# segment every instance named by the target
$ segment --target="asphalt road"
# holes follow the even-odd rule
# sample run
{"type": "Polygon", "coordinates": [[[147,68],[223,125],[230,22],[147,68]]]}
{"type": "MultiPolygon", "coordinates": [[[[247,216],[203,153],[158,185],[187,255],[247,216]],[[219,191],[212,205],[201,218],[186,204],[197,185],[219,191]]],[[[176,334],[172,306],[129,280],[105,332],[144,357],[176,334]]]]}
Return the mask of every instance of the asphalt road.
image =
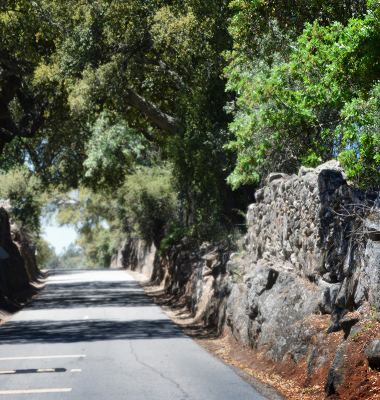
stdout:
{"type": "Polygon", "coordinates": [[[124,271],[112,270],[60,270],[51,272],[45,289],[32,303],[0,327],[0,399],[68,399],[83,400],[87,399],[170,400],[198,399],[203,400],[264,400],[265,398],[229,368],[209,354],[183,333],[145,293],[134,279],[124,271]]]}

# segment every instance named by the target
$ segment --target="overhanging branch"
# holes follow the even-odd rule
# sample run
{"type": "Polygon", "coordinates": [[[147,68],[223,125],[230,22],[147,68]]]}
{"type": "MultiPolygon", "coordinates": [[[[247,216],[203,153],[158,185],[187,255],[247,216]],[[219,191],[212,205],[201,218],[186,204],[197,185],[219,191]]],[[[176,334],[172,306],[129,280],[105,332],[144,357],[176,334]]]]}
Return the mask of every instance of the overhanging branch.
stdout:
{"type": "Polygon", "coordinates": [[[178,89],[187,91],[188,93],[192,93],[191,89],[185,83],[180,75],[170,69],[167,63],[164,62],[159,52],[153,49],[152,52],[155,54],[156,58],[152,58],[148,57],[146,59],[147,63],[158,66],[159,67],[174,81],[178,89]]]}
{"type": "Polygon", "coordinates": [[[134,92],[129,90],[124,96],[126,103],[144,114],[154,123],[159,127],[164,130],[172,134],[178,133],[179,129],[177,119],[163,112],[156,106],[134,92]]]}

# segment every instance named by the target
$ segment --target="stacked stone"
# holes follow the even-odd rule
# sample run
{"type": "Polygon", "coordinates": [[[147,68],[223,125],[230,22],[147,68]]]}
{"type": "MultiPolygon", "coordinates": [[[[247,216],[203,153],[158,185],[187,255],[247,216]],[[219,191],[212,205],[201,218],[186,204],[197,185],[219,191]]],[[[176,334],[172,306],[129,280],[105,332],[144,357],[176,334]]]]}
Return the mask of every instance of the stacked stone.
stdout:
{"type": "Polygon", "coordinates": [[[295,271],[313,281],[317,278],[316,260],[320,259],[320,251],[317,245],[318,239],[318,216],[320,207],[318,185],[318,176],[314,169],[301,168],[299,175],[288,176],[284,174],[270,174],[268,185],[256,192],[256,203],[249,206],[247,218],[249,229],[246,242],[251,261],[256,263],[263,259],[267,265],[274,265],[284,269],[295,271]]]}

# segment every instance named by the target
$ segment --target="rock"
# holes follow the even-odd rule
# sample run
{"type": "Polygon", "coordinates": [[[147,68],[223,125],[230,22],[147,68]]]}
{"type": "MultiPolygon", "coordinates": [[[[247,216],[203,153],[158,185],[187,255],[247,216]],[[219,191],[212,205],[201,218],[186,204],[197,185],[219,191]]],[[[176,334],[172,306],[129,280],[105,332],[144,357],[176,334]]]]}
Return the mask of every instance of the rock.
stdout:
{"type": "Polygon", "coordinates": [[[347,179],[347,175],[345,174],[344,169],[341,165],[339,161],[335,160],[331,160],[327,162],[323,164],[322,164],[315,168],[315,172],[316,174],[320,174],[321,171],[328,169],[328,170],[332,170],[340,172],[345,180],[347,179]]]}
{"type": "Polygon", "coordinates": [[[268,183],[269,183],[275,180],[280,179],[285,179],[289,178],[289,176],[285,174],[281,173],[270,173],[268,177],[268,183]]]}
{"type": "Polygon", "coordinates": [[[303,166],[301,166],[299,172],[298,177],[300,178],[305,175],[311,173],[315,174],[315,169],[313,168],[307,168],[303,166]]]}
{"type": "Polygon", "coordinates": [[[378,366],[380,366],[380,340],[374,340],[367,348],[365,352],[365,355],[369,362],[369,363],[374,364],[378,366]]]}
{"type": "Polygon", "coordinates": [[[125,240],[123,244],[116,254],[113,255],[111,261],[110,268],[115,269],[130,269],[143,274],[150,278],[154,272],[154,262],[157,250],[154,244],[149,245],[140,239],[134,238],[125,240]]]}
{"type": "Polygon", "coordinates": [[[368,300],[370,303],[380,309],[380,242],[370,240],[367,245],[365,252],[365,274],[368,278],[368,285],[369,283],[368,292],[368,300]]]}
{"type": "Polygon", "coordinates": [[[378,213],[371,213],[367,218],[365,222],[365,225],[367,229],[367,233],[370,239],[374,241],[380,241],[380,214],[378,213]]]}
{"type": "Polygon", "coordinates": [[[38,292],[31,284],[34,280],[40,276],[35,263],[34,251],[27,236],[23,230],[15,224],[13,224],[13,233],[11,230],[10,222],[8,213],[4,208],[0,208],[0,245],[9,257],[1,260],[2,273],[0,275],[0,308],[12,312],[16,310],[18,304],[23,303],[38,292]],[[29,257],[25,260],[22,256],[29,257]]]}
{"type": "Polygon", "coordinates": [[[340,321],[340,325],[343,330],[345,334],[345,339],[347,339],[350,333],[352,327],[360,321],[360,318],[357,316],[351,316],[345,315],[340,321]]]}
{"type": "Polygon", "coordinates": [[[341,324],[341,320],[348,312],[348,310],[340,307],[335,307],[332,312],[330,325],[327,331],[328,334],[331,333],[340,331],[342,329],[341,324]]]}
{"type": "Polygon", "coordinates": [[[226,265],[226,272],[230,273],[228,274],[233,274],[233,271],[238,268],[238,264],[237,263],[232,261],[228,261],[226,265]]]}
{"type": "MultiPolygon", "coordinates": [[[[284,272],[279,272],[273,268],[263,266],[254,268],[245,280],[246,286],[246,305],[249,318],[248,324],[250,344],[253,347],[259,347],[266,346],[265,343],[272,343],[267,356],[275,360],[281,361],[287,353],[291,354],[292,359],[296,362],[306,354],[309,349],[311,341],[302,342],[306,332],[303,326],[296,323],[312,313],[315,309],[316,299],[316,293],[305,285],[301,285],[301,281],[294,273],[284,272]]],[[[238,315],[233,315],[232,320],[238,323],[237,319],[242,317],[238,315]]]]}
{"type": "Polygon", "coordinates": [[[318,286],[318,302],[317,304],[319,309],[322,314],[330,314],[332,313],[333,305],[335,301],[336,296],[339,290],[339,288],[327,283],[328,282],[321,281],[318,286]]]}
{"type": "Polygon", "coordinates": [[[235,339],[240,341],[244,345],[250,345],[250,340],[248,334],[248,329],[249,321],[245,304],[245,284],[241,283],[234,286],[229,297],[227,304],[227,308],[226,323],[231,328],[231,332],[235,339]]]}
{"type": "Polygon", "coordinates": [[[209,253],[205,255],[202,258],[206,261],[214,261],[218,259],[219,258],[219,254],[217,253],[209,253]]]}
{"type": "Polygon", "coordinates": [[[205,277],[209,276],[213,274],[213,272],[212,268],[211,268],[206,265],[203,270],[203,277],[205,277]]]}
{"type": "Polygon", "coordinates": [[[343,177],[342,172],[335,170],[325,169],[320,172],[320,173],[318,177],[318,188],[320,193],[324,193],[327,190],[334,190],[334,191],[338,189],[343,185],[347,184],[347,182],[343,177]]]}
{"type": "Polygon", "coordinates": [[[256,190],[254,197],[255,195],[255,198],[256,202],[259,203],[263,200],[264,196],[264,189],[258,189],[260,190],[256,190]]]}
{"type": "Polygon", "coordinates": [[[309,354],[307,361],[307,369],[308,377],[311,378],[316,372],[322,368],[324,364],[330,360],[332,356],[329,347],[326,342],[328,337],[323,333],[319,333],[321,334],[316,335],[316,343],[309,354]]]}
{"type": "Polygon", "coordinates": [[[342,383],[344,379],[344,372],[345,372],[343,367],[345,360],[344,356],[348,348],[348,342],[344,342],[339,345],[336,351],[334,359],[329,369],[328,375],[325,384],[325,390],[326,396],[329,396],[335,394],[339,387],[342,383]]]}

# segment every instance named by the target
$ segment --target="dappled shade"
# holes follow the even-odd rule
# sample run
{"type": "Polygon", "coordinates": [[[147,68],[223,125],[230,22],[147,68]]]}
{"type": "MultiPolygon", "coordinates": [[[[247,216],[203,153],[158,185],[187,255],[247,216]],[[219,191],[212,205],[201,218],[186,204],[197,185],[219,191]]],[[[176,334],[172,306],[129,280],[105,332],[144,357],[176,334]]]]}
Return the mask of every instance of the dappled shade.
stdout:
{"type": "MultiPolygon", "coordinates": [[[[87,342],[117,340],[186,338],[187,336],[169,319],[163,315],[150,320],[135,319],[131,320],[125,320],[128,308],[133,307],[143,308],[155,305],[152,299],[148,297],[135,280],[126,280],[112,281],[102,280],[110,277],[111,271],[103,270],[94,271],[99,280],[85,281],[88,270],[55,270],[50,273],[52,283],[48,283],[42,293],[30,304],[24,310],[28,312],[41,311],[50,311],[51,319],[17,320],[10,320],[5,324],[0,326],[0,344],[55,343],[64,343],[87,342]],[[118,307],[118,319],[94,319],[78,320],[75,313],[75,309],[89,308],[100,307],[104,309],[118,307]],[[56,320],[54,310],[67,310],[64,315],[73,314],[73,319],[56,320]],[[82,274],[85,280],[79,282],[82,274]],[[63,279],[60,283],[58,279],[63,279]],[[74,281],[77,277],[78,281],[74,281]]],[[[118,271],[113,271],[116,275],[120,278],[118,271]]]]}
{"type": "Polygon", "coordinates": [[[188,338],[169,318],[163,320],[135,320],[129,321],[95,320],[53,321],[49,320],[33,321],[22,321],[10,322],[0,327],[0,341],[2,344],[45,343],[64,343],[87,342],[118,340],[160,339],[183,338],[188,338]]]}
{"type": "Polygon", "coordinates": [[[46,286],[43,296],[36,299],[28,306],[28,310],[47,309],[55,309],[94,307],[134,307],[151,306],[155,304],[148,296],[139,289],[139,285],[135,281],[117,282],[105,282],[100,281],[96,282],[79,282],[50,284],[46,286]]]}

